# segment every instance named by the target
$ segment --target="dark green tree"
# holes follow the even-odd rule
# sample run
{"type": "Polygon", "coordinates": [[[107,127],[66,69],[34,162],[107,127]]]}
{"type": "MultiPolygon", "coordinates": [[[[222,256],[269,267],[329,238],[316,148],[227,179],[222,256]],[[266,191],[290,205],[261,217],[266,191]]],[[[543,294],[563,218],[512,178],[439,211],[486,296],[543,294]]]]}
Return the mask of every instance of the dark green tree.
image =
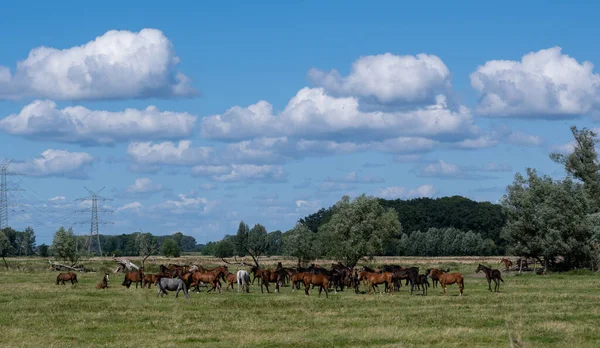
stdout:
{"type": "Polygon", "coordinates": [[[176,258],[181,256],[181,250],[179,246],[176,241],[170,238],[166,238],[163,243],[161,247],[161,251],[163,256],[168,257],[172,257],[176,258]]]}
{"type": "Polygon", "coordinates": [[[42,257],[48,257],[49,255],[49,246],[45,244],[41,244],[38,248],[39,255],[42,257]]]}
{"type": "Polygon", "coordinates": [[[71,227],[66,231],[64,227],[60,227],[54,235],[52,244],[51,249],[54,256],[64,261],[70,261],[74,265],[78,261],[79,257],[78,252],[76,248],[76,240],[71,227]]]}
{"type": "Polygon", "coordinates": [[[322,226],[320,235],[321,241],[327,245],[327,254],[351,267],[355,266],[360,259],[382,254],[384,250],[384,245],[392,238],[399,238],[401,234],[401,226],[396,212],[392,209],[382,207],[377,199],[363,194],[352,201],[345,195],[334,207],[334,213],[329,222],[322,226]]]}
{"type": "Polygon", "coordinates": [[[14,249],[11,244],[9,239],[6,235],[4,231],[0,231],[0,256],[3,260],[6,268],[7,270],[9,269],[8,264],[6,261],[5,257],[12,255],[14,253],[14,249]]]}
{"type": "Polygon", "coordinates": [[[296,258],[298,266],[306,266],[311,261],[320,256],[318,243],[317,242],[317,235],[306,226],[300,223],[298,223],[294,228],[286,233],[284,237],[284,255],[296,258]]]}

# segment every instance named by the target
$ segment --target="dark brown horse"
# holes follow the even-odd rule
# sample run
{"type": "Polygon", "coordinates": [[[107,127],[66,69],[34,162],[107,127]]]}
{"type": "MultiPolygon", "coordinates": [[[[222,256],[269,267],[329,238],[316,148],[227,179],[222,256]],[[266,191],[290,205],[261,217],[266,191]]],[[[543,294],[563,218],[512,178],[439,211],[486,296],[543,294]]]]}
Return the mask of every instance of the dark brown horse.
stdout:
{"type": "Polygon", "coordinates": [[[488,287],[490,292],[492,291],[491,286],[491,281],[493,280],[495,284],[494,291],[495,292],[499,292],[500,288],[500,281],[504,282],[501,276],[501,272],[497,269],[495,269],[489,268],[480,264],[479,264],[476,270],[475,269],[475,273],[482,271],[485,273],[488,284],[488,287]]]}
{"type": "Polygon", "coordinates": [[[457,272],[451,273],[443,273],[438,269],[432,269],[430,272],[430,277],[437,276],[442,287],[444,291],[444,295],[447,296],[447,286],[455,283],[458,285],[459,291],[460,296],[463,296],[464,284],[464,278],[462,274],[457,272]]]}
{"type": "Polygon", "coordinates": [[[56,279],[56,285],[59,285],[57,284],[62,283],[62,285],[65,285],[65,281],[71,281],[72,284],[77,283],[78,283],[77,276],[74,272],[69,272],[65,273],[59,273],[56,279]]]}
{"type": "Polygon", "coordinates": [[[138,271],[134,271],[128,272],[125,275],[124,280],[122,284],[122,286],[127,286],[125,287],[129,288],[132,282],[136,284],[136,290],[138,287],[138,282],[141,288],[143,284],[144,274],[143,267],[140,267],[138,271]]]}
{"type": "Polygon", "coordinates": [[[97,283],[96,288],[97,289],[107,289],[108,287],[109,277],[109,273],[107,272],[105,272],[105,274],[102,279],[101,282],[97,283]]]}
{"type": "Polygon", "coordinates": [[[303,281],[305,286],[305,294],[309,297],[309,289],[311,284],[314,285],[319,286],[319,297],[324,289],[327,299],[328,297],[329,277],[325,274],[320,274],[304,273],[303,281]]]}

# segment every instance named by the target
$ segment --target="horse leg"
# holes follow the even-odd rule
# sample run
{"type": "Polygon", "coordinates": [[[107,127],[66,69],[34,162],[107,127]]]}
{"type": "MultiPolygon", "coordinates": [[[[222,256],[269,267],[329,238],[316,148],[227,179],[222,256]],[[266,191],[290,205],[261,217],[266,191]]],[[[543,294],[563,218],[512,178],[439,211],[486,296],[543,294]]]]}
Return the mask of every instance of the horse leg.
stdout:
{"type": "Polygon", "coordinates": [[[322,284],[320,287],[319,285],[319,290],[318,297],[320,297],[321,293],[323,289],[323,288],[322,284]]]}
{"type": "Polygon", "coordinates": [[[491,285],[491,281],[492,281],[491,277],[487,277],[489,291],[492,292],[491,285]]]}

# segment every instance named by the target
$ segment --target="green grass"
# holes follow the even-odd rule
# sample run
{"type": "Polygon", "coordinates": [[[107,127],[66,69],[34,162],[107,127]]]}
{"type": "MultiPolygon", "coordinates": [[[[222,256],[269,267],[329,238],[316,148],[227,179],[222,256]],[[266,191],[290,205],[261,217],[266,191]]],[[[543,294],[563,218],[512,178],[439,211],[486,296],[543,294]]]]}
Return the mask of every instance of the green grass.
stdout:
{"type": "MultiPolygon", "coordinates": [[[[122,275],[111,275],[110,289],[96,290],[94,285],[102,278],[100,273],[79,274],[79,283],[75,285],[55,285],[56,272],[45,270],[47,264],[35,259],[9,261],[16,270],[0,272],[0,340],[2,346],[18,347],[41,346],[60,347],[64,346],[177,347],[187,346],[228,347],[302,347],[313,346],[360,347],[373,346],[408,347],[510,347],[507,322],[513,339],[525,347],[596,347],[600,345],[600,330],[596,329],[600,318],[600,277],[594,274],[566,274],[506,276],[500,294],[489,293],[485,279],[472,273],[480,259],[464,258],[418,260],[405,258],[379,260],[407,265],[413,263],[424,269],[426,265],[449,265],[466,275],[464,298],[458,297],[456,286],[449,286],[449,297],[442,297],[442,289],[430,289],[429,296],[409,296],[406,287],[394,294],[357,295],[350,291],[318,297],[314,290],[309,297],[284,287],[280,293],[262,294],[255,285],[249,295],[226,290],[222,295],[211,293],[191,294],[191,299],[175,298],[173,292],[162,298],[156,298],[156,290],[121,287],[122,275]]],[[[114,267],[109,260],[92,260],[87,262],[99,270],[114,267]]],[[[156,260],[152,267],[165,260],[156,260]]]]}

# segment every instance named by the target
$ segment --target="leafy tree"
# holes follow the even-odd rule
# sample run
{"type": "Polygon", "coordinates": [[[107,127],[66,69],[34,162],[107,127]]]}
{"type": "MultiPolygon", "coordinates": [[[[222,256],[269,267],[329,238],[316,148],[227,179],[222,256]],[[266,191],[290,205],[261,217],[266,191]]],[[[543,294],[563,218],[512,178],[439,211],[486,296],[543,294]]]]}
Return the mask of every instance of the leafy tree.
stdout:
{"type": "Polygon", "coordinates": [[[41,244],[38,248],[39,255],[42,257],[48,257],[49,255],[49,246],[45,244],[41,244]]]}
{"type": "Polygon", "coordinates": [[[568,267],[578,267],[586,265],[590,259],[593,228],[591,220],[588,214],[589,206],[583,186],[568,178],[562,181],[555,181],[547,176],[538,176],[535,170],[527,168],[527,179],[518,172],[515,176],[513,184],[508,187],[502,201],[503,206],[507,212],[508,222],[503,231],[504,236],[509,242],[513,253],[523,256],[543,258],[552,266],[557,256],[564,256],[564,264],[568,267]]]}
{"type": "Polygon", "coordinates": [[[321,235],[322,241],[328,243],[328,254],[350,266],[354,266],[362,257],[370,257],[383,253],[384,245],[393,237],[399,238],[401,234],[401,226],[396,212],[392,209],[382,207],[376,198],[368,197],[363,194],[352,201],[345,195],[334,207],[335,211],[329,222],[321,227],[321,235]]]}
{"type": "Polygon", "coordinates": [[[162,254],[163,256],[170,257],[174,257],[176,258],[181,256],[181,250],[179,246],[176,241],[170,238],[168,238],[164,240],[164,241],[161,248],[162,254]]]}
{"type": "Polygon", "coordinates": [[[235,255],[235,251],[234,238],[233,236],[226,235],[223,239],[215,244],[213,253],[211,254],[218,258],[224,258],[231,257],[235,255]]]}
{"type": "Polygon", "coordinates": [[[191,236],[187,236],[183,235],[180,241],[180,246],[183,252],[191,252],[196,250],[197,244],[197,243],[195,238],[191,236]]]}
{"type": "Polygon", "coordinates": [[[11,244],[9,239],[4,232],[5,231],[0,231],[0,256],[3,260],[6,268],[8,270],[9,268],[7,263],[5,259],[6,256],[10,256],[14,251],[14,249],[11,244]]]}
{"type": "Polygon", "coordinates": [[[281,231],[277,230],[268,234],[267,238],[269,247],[267,251],[267,255],[271,256],[276,255],[282,255],[283,253],[283,243],[284,245],[283,238],[282,239],[283,234],[281,231]]]}
{"type": "Polygon", "coordinates": [[[243,221],[241,221],[238,228],[236,236],[234,240],[235,254],[238,256],[243,256],[247,255],[248,236],[250,231],[249,226],[243,221]]]}
{"type": "Polygon", "coordinates": [[[61,226],[54,235],[53,241],[51,247],[53,255],[64,261],[70,261],[73,265],[78,261],[79,257],[76,247],[76,240],[71,227],[67,230],[61,226]]]}
{"type": "Polygon", "coordinates": [[[572,126],[571,131],[575,140],[573,152],[567,155],[556,153],[551,153],[550,158],[554,161],[563,165],[568,173],[577,179],[582,181],[587,194],[592,200],[591,205],[591,211],[594,213],[600,211],[600,162],[598,159],[595,147],[598,143],[597,134],[592,130],[585,128],[578,130],[576,126],[572,126]]]}
{"type": "MultiPolygon", "coordinates": [[[[212,242],[208,242],[202,249],[201,254],[204,255],[214,255],[214,249],[216,246],[217,242],[211,241],[212,242]]],[[[235,252],[235,247],[234,250],[235,252]]]]}
{"type": "Polygon", "coordinates": [[[30,255],[34,254],[36,239],[34,231],[31,227],[27,227],[23,233],[22,244],[22,248],[24,256],[25,255],[30,255]]]}
{"type": "Polygon", "coordinates": [[[319,257],[319,253],[317,239],[317,235],[313,232],[304,224],[298,223],[293,229],[285,234],[284,253],[287,256],[295,257],[299,266],[304,266],[311,261],[319,257]]]}

